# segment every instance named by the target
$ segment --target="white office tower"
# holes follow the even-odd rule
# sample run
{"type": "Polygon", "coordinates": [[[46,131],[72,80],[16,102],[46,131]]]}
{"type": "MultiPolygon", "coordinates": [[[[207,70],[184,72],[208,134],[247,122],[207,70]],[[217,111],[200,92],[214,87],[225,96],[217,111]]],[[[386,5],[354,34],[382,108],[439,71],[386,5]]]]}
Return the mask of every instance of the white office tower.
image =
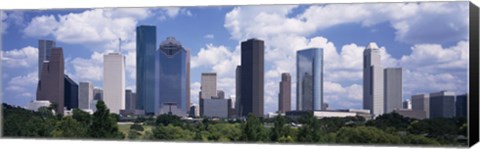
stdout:
{"type": "Polygon", "coordinates": [[[89,82],[80,82],[79,84],[78,101],[78,108],[81,109],[92,109],[91,104],[93,101],[93,96],[94,98],[93,92],[93,88],[94,90],[93,84],[89,82]]]}
{"type": "Polygon", "coordinates": [[[216,97],[217,95],[217,84],[216,73],[202,73],[201,78],[201,98],[204,99],[212,99],[212,97],[216,97]]]}
{"type": "Polygon", "coordinates": [[[403,98],[402,95],[403,92],[402,87],[403,87],[402,82],[402,68],[386,68],[384,71],[384,99],[385,97],[384,104],[384,112],[386,113],[390,113],[397,109],[401,109],[403,108],[402,103],[403,98]]]}
{"type": "Polygon", "coordinates": [[[372,42],[368,44],[368,45],[364,51],[363,58],[364,58],[363,63],[363,108],[369,110],[370,110],[371,114],[375,117],[384,113],[384,80],[383,69],[381,65],[380,51],[376,43],[372,42]]]}
{"type": "Polygon", "coordinates": [[[110,53],[105,55],[104,56],[104,69],[103,78],[103,100],[108,108],[109,108],[111,113],[119,114],[121,109],[125,109],[125,57],[118,53],[110,53]]]}

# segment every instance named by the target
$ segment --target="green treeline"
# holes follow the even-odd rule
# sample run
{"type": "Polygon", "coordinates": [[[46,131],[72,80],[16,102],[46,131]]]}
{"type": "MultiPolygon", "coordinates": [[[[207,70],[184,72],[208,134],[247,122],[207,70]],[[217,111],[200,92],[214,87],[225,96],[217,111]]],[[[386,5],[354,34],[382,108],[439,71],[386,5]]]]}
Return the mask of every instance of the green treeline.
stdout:
{"type": "Polygon", "coordinates": [[[108,139],[150,140],[188,141],[209,142],[256,142],[271,143],[276,142],[283,143],[346,144],[424,145],[439,146],[465,146],[467,131],[466,118],[435,119],[420,120],[407,118],[395,113],[381,115],[374,120],[365,121],[363,117],[331,118],[317,119],[311,114],[294,121],[284,116],[265,119],[250,115],[244,120],[215,120],[204,119],[200,121],[190,120],[184,120],[179,117],[170,115],[162,115],[155,117],[138,117],[132,125],[119,129],[117,115],[110,114],[104,103],[100,101],[97,105],[97,111],[92,115],[80,110],[74,110],[72,116],[63,117],[53,115],[50,108],[43,108],[35,112],[3,104],[4,121],[3,130],[3,136],[10,137],[83,138],[108,139]]]}

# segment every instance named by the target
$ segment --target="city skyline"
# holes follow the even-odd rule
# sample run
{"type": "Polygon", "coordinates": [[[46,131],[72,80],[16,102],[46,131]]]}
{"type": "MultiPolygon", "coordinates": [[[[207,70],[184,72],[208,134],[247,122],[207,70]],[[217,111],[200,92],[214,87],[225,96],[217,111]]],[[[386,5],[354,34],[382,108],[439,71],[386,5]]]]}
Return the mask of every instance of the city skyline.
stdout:
{"type": "MultiPolygon", "coordinates": [[[[22,14],[24,25],[15,26],[14,16],[20,11],[3,11],[8,16],[3,22],[11,24],[2,35],[9,38],[3,38],[4,74],[5,98],[4,102],[24,106],[36,96],[31,82],[36,82],[37,75],[38,39],[46,39],[55,41],[57,46],[65,47],[65,73],[77,82],[90,81],[97,87],[103,88],[101,70],[104,54],[118,49],[118,38],[122,38],[122,54],[126,55],[126,88],[135,90],[135,41],[135,26],[152,24],[158,27],[157,43],[169,36],[173,36],[180,40],[185,47],[191,49],[191,94],[189,99],[198,105],[198,94],[200,82],[200,73],[205,72],[216,72],[218,76],[218,88],[223,88],[227,97],[235,95],[235,67],[240,64],[240,42],[250,38],[257,38],[265,41],[265,113],[277,111],[278,107],[278,85],[281,73],[288,72],[295,78],[294,59],[296,50],[312,47],[325,48],[325,91],[324,102],[328,102],[331,109],[346,108],[362,108],[361,57],[364,46],[373,41],[379,43],[384,67],[404,67],[404,100],[415,94],[436,92],[443,90],[451,90],[458,94],[466,93],[466,82],[468,46],[467,28],[463,21],[468,19],[435,11],[439,9],[461,12],[468,10],[467,3],[456,2],[454,3],[399,3],[384,7],[380,4],[365,5],[359,4],[329,4],[324,7],[317,5],[285,6],[258,6],[222,7],[218,10],[214,7],[205,9],[193,8],[178,8],[176,15],[169,15],[166,8],[138,9],[105,9],[26,11],[22,14]],[[82,27],[101,33],[112,32],[111,36],[96,34],[87,35],[76,30],[64,30],[69,27],[68,21],[57,16],[82,19],[98,15],[100,21],[130,20],[124,28],[106,23],[111,29],[103,30],[88,20],[82,21],[88,24],[82,27]],[[325,9],[347,7],[357,8],[370,12],[378,11],[372,8],[378,7],[388,12],[385,16],[356,16],[357,19],[347,18],[340,13],[321,14],[325,9]],[[426,16],[435,16],[453,21],[454,28],[442,22],[434,22],[438,27],[422,30],[421,34],[429,38],[422,39],[414,38],[416,34],[413,29],[427,25],[412,20],[420,20],[426,16]],[[268,18],[253,20],[258,23],[236,24],[232,22],[242,19],[260,17],[262,13],[281,18],[268,23],[268,18]],[[331,15],[340,19],[342,23],[315,22],[316,17],[311,15],[314,11],[325,16],[331,15]],[[415,16],[407,13],[399,17],[393,17],[396,13],[387,11],[407,7],[414,7],[415,16]],[[268,29],[282,23],[275,32],[270,32],[258,25],[265,21],[268,29]],[[407,23],[412,30],[399,27],[402,21],[407,23]],[[214,21],[195,21],[210,16],[214,21]],[[298,24],[285,23],[288,19],[292,20],[298,24]],[[352,32],[353,37],[346,37],[346,32],[352,32]],[[35,26],[47,26],[52,28],[35,28],[35,26]],[[435,36],[439,32],[446,35],[441,37],[435,36]],[[187,27],[194,22],[197,27],[187,27]],[[114,16],[105,15],[108,13],[118,14],[114,16]],[[256,13],[246,13],[247,9],[256,13]],[[200,27],[206,30],[195,31],[200,27]],[[296,27],[300,30],[290,30],[296,27]],[[428,86],[422,84],[433,84],[428,86]]],[[[296,99],[295,79],[292,82],[292,99],[296,99]]],[[[296,100],[292,100],[292,110],[296,105],[296,100]]]]}

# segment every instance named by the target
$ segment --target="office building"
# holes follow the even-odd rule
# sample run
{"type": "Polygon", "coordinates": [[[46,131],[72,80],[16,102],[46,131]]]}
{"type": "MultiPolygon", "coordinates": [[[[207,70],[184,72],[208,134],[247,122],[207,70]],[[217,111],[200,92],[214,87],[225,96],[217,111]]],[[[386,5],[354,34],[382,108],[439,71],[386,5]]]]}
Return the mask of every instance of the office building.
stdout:
{"type": "Polygon", "coordinates": [[[144,110],[147,115],[153,115],[155,112],[155,65],[155,55],[157,43],[156,42],[156,26],[151,26],[141,25],[136,28],[136,90],[137,98],[136,105],[137,109],[144,110]]]}
{"type": "Polygon", "coordinates": [[[125,91],[125,110],[135,110],[136,108],[136,93],[132,92],[132,90],[128,89],[126,90],[125,91]]]}
{"type": "Polygon", "coordinates": [[[200,116],[200,112],[199,111],[200,109],[198,105],[192,104],[191,103],[192,107],[191,105],[189,112],[189,117],[196,118],[200,116]]]}
{"type": "Polygon", "coordinates": [[[412,110],[417,111],[425,111],[425,118],[430,118],[430,99],[429,94],[419,94],[417,95],[413,95],[411,98],[412,106],[412,110]]]}
{"type": "Polygon", "coordinates": [[[241,67],[239,64],[236,68],[235,83],[235,96],[236,100],[235,103],[236,115],[240,117],[242,113],[241,112],[243,108],[241,106],[241,67]]]}
{"type": "Polygon", "coordinates": [[[323,49],[317,48],[311,48],[297,51],[297,111],[318,111],[322,110],[323,100],[323,49]]]}
{"type": "Polygon", "coordinates": [[[418,119],[420,120],[425,119],[427,118],[426,113],[426,112],[422,110],[418,110],[402,109],[395,109],[394,112],[396,112],[396,113],[405,117],[411,118],[418,119]]]}
{"type": "Polygon", "coordinates": [[[455,95],[453,92],[445,91],[441,91],[434,93],[430,93],[430,99],[429,103],[430,109],[430,118],[450,118],[455,117],[456,113],[455,112],[455,95]]]}
{"type": "Polygon", "coordinates": [[[108,108],[109,108],[111,113],[119,114],[121,109],[125,109],[125,57],[118,53],[111,53],[104,55],[103,82],[103,100],[108,108]]]}
{"type": "Polygon", "coordinates": [[[240,105],[241,111],[240,115],[246,117],[250,113],[258,117],[264,117],[264,41],[256,39],[250,39],[241,43],[241,78],[240,105]]]}
{"type": "Polygon", "coordinates": [[[55,113],[60,114],[64,114],[64,97],[65,99],[64,92],[65,91],[64,84],[64,65],[63,48],[52,48],[50,52],[50,59],[48,62],[46,61],[43,62],[40,78],[38,82],[36,96],[38,101],[43,101],[47,100],[51,103],[56,105],[55,113]]]}
{"type": "Polygon", "coordinates": [[[94,96],[93,94],[93,90],[94,88],[92,83],[90,82],[80,82],[79,85],[79,108],[82,109],[91,109],[91,104],[93,100],[94,96]]]}
{"type": "Polygon", "coordinates": [[[467,115],[467,107],[468,103],[467,105],[468,94],[465,94],[461,95],[457,95],[456,98],[455,105],[456,117],[465,117],[466,119],[467,115]]]}
{"type": "Polygon", "coordinates": [[[229,114],[229,112],[231,105],[231,100],[229,99],[205,99],[207,100],[203,100],[203,106],[200,108],[203,109],[203,113],[202,117],[215,118],[228,118],[229,114]]]}
{"type": "Polygon", "coordinates": [[[156,87],[155,96],[156,98],[155,103],[157,114],[162,114],[162,111],[172,111],[170,110],[161,108],[179,108],[173,111],[182,111],[183,115],[186,115],[190,107],[190,65],[190,54],[189,50],[184,48],[179,41],[178,41],[173,37],[167,37],[167,39],[160,44],[160,48],[157,52],[156,69],[156,87]]]}
{"type": "Polygon", "coordinates": [[[216,73],[202,73],[201,76],[201,88],[200,86],[201,91],[199,93],[200,97],[199,101],[200,105],[200,116],[203,116],[204,108],[203,109],[204,100],[210,100],[218,96],[217,91],[217,82],[216,73]]]}
{"type": "Polygon", "coordinates": [[[79,85],[71,79],[68,75],[64,75],[64,92],[65,90],[64,99],[64,104],[66,109],[70,110],[79,107],[79,103],[78,98],[79,97],[78,93],[79,89],[79,85]]]}
{"type": "Polygon", "coordinates": [[[41,76],[42,68],[43,64],[46,60],[47,63],[50,59],[51,51],[51,49],[55,47],[55,42],[50,40],[39,40],[38,43],[38,50],[39,54],[38,59],[38,77],[40,80],[41,76]]]}
{"type": "Polygon", "coordinates": [[[33,101],[29,102],[26,109],[34,111],[38,111],[39,108],[44,107],[49,107],[51,104],[51,102],[47,100],[35,100],[37,101],[33,101]]]}
{"type": "Polygon", "coordinates": [[[100,100],[103,100],[103,89],[99,88],[94,88],[93,92],[94,96],[94,100],[98,100],[96,101],[100,100]]]}
{"type": "Polygon", "coordinates": [[[384,99],[385,97],[384,104],[384,112],[387,113],[393,112],[396,109],[402,109],[402,102],[403,98],[402,96],[403,92],[402,77],[402,68],[386,68],[384,71],[384,99]]]}
{"type": "Polygon", "coordinates": [[[289,73],[282,73],[281,78],[279,85],[278,106],[278,111],[282,113],[284,113],[291,110],[291,77],[289,73]]]}
{"type": "Polygon", "coordinates": [[[384,113],[384,77],[383,73],[384,71],[381,64],[380,50],[375,42],[370,42],[366,48],[363,53],[363,108],[369,110],[375,117],[384,113]]]}

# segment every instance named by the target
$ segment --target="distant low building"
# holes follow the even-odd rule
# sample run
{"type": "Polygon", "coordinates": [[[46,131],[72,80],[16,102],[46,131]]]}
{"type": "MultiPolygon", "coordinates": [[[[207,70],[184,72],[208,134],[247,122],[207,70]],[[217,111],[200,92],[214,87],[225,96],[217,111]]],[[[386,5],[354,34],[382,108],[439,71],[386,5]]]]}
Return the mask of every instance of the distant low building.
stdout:
{"type": "Polygon", "coordinates": [[[28,104],[27,109],[29,110],[38,111],[39,108],[44,107],[49,107],[51,104],[51,102],[47,100],[41,100],[37,101],[33,101],[28,104]]]}
{"type": "Polygon", "coordinates": [[[286,116],[292,119],[297,119],[310,113],[314,114],[312,115],[319,119],[323,118],[334,117],[338,117],[342,118],[349,117],[354,117],[358,116],[363,117],[367,120],[371,119],[372,117],[369,110],[346,109],[341,110],[337,110],[321,111],[292,111],[286,112],[286,116]]]}
{"type": "Polygon", "coordinates": [[[201,108],[203,109],[203,117],[214,118],[228,118],[231,105],[231,100],[229,99],[205,99],[207,100],[203,100],[203,104],[201,108]]]}
{"type": "Polygon", "coordinates": [[[405,117],[417,119],[426,119],[427,117],[426,112],[422,110],[416,110],[402,109],[398,109],[393,112],[395,112],[405,117]]]}
{"type": "Polygon", "coordinates": [[[175,115],[181,117],[186,117],[187,115],[187,113],[182,110],[176,103],[171,103],[167,102],[163,104],[160,108],[159,115],[167,114],[170,115],[175,115]]]}

